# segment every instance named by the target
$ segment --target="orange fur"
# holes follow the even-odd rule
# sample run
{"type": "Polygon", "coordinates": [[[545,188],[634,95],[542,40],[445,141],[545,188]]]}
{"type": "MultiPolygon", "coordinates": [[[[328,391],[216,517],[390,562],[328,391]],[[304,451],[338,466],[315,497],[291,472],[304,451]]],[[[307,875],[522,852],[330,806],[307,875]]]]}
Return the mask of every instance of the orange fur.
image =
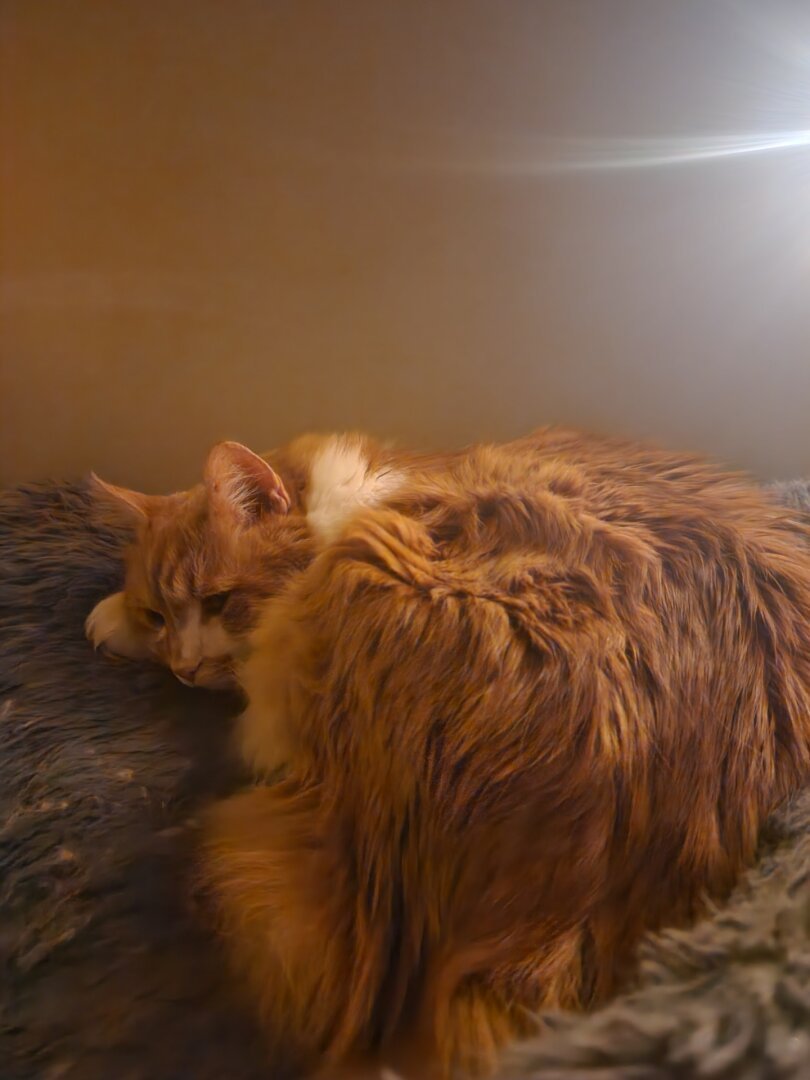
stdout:
{"type": "MultiPolygon", "coordinates": [[[[489,1067],[503,1042],[527,1028],[527,1012],[543,1006],[584,1007],[611,994],[632,969],[633,948],[645,930],[694,918],[706,896],[723,896],[752,855],[763,816],[807,779],[810,714],[810,531],[753,485],[701,463],[641,446],[551,430],[504,446],[480,447],[444,458],[380,457],[401,471],[401,483],[375,505],[358,504],[333,539],[266,604],[242,677],[251,703],[243,721],[242,744],[260,774],[287,762],[285,780],[238,794],[211,809],[200,869],[237,968],[243,973],[276,1055],[305,1068],[412,1041],[438,1069],[489,1067]]],[[[306,502],[308,444],[300,444],[294,491],[306,502]]]]}

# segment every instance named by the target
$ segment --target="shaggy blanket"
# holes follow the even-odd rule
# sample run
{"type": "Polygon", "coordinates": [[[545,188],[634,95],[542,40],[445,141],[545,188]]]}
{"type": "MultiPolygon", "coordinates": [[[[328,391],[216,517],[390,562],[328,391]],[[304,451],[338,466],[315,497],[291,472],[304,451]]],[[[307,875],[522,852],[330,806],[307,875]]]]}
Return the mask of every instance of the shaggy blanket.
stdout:
{"type": "MultiPolygon", "coordinates": [[[[122,530],[101,518],[82,485],[39,485],[0,495],[0,1071],[1,1080],[267,1080],[275,1075],[243,1003],[234,998],[216,945],[199,929],[187,887],[196,809],[240,781],[228,751],[229,727],[238,705],[230,698],[184,688],[165,672],[111,662],[93,654],[83,635],[83,619],[96,601],[120,585],[122,530]]],[[[726,905],[691,930],[662,934],[644,946],[639,988],[587,1017],[550,1016],[542,1038],[514,1049],[501,1076],[545,1078],[810,1077],[810,791],[774,815],[763,835],[760,860],[726,905]]],[[[798,508],[810,509],[810,488],[804,484],[782,485],[779,496],[798,508]]]]}

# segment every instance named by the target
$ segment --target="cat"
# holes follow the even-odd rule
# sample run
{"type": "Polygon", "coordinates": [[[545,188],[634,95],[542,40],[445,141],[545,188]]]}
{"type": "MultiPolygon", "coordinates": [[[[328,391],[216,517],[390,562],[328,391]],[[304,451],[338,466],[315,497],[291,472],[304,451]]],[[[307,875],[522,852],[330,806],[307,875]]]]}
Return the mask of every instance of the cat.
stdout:
{"type": "Polygon", "coordinates": [[[604,1000],[631,978],[634,949],[644,931],[693,920],[708,898],[723,897],[754,854],[760,822],[776,805],[807,781],[810,758],[810,525],[748,480],[693,459],[640,444],[546,428],[520,440],[431,457],[393,453],[360,436],[306,438],[266,460],[231,442],[213,448],[199,489],[161,499],[103,486],[140,524],[129,556],[125,592],[91,615],[87,630],[94,641],[163,660],[188,682],[236,678],[248,698],[237,738],[258,782],[209,809],[200,846],[199,876],[224,941],[267,1033],[275,1064],[309,1069],[408,1048],[419,1057],[412,1075],[491,1069],[504,1042],[533,1029],[532,1015],[544,1007],[584,1008],[604,1000]]]}

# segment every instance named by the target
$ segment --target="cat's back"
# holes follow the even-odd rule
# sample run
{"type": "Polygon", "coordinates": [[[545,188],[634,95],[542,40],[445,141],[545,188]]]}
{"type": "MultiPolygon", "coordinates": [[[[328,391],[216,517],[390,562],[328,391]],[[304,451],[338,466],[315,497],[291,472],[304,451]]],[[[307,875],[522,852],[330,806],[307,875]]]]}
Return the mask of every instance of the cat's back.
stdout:
{"type": "Polygon", "coordinates": [[[775,502],[770,493],[742,473],[725,468],[698,455],[669,450],[648,442],[584,432],[573,429],[548,427],[511,442],[471,448],[464,460],[471,473],[489,474],[530,490],[537,485],[570,497],[588,511],[615,520],[623,511],[627,518],[664,515],[702,508],[733,516],[759,512],[765,507],[783,517],[795,517],[780,503],[775,502]]]}
{"type": "MultiPolygon", "coordinates": [[[[778,503],[770,493],[744,477],[695,458],[640,443],[551,428],[509,443],[476,446],[458,454],[406,464],[402,482],[380,505],[363,509],[330,547],[314,581],[342,629],[382,627],[401,643],[422,623],[444,650],[454,638],[473,638],[497,662],[511,646],[576,666],[587,656],[597,668],[612,664],[630,669],[642,655],[649,671],[658,670],[657,691],[683,677],[685,686],[695,688],[692,672],[723,674],[732,695],[749,680],[752,656],[759,656],[762,667],[790,673],[810,709],[810,526],[806,517],[778,503]],[[443,639],[437,629],[445,620],[450,629],[443,639]]],[[[427,639],[418,633],[418,650],[427,639]]]]}
{"type": "Polygon", "coordinates": [[[772,493],[741,473],[729,471],[695,455],[674,452],[643,442],[585,433],[565,428],[545,428],[510,443],[475,446],[460,454],[433,460],[423,475],[403,497],[400,504],[419,515],[419,508],[430,507],[429,517],[467,518],[465,541],[474,546],[484,533],[495,534],[503,545],[531,547],[539,553],[550,549],[579,558],[611,542],[637,540],[649,553],[655,551],[677,561],[678,554],[728,558],[748,552],[763,555],[777,548],[801,572],[810,573],[810,517],[777,501],[772,493]],[[481,528],[487,520],[494,522],[494,529],[481,528]]]}

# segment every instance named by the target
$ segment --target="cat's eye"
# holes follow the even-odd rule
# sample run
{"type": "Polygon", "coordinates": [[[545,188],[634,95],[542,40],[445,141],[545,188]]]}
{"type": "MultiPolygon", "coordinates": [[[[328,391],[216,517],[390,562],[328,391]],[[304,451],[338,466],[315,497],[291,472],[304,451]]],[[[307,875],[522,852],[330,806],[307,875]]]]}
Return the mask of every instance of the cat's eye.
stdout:
{"type": "Polygon", "coordinates": [[[228,590],[206,596],[202,602],[203,613],[207,616],[216,616],[221,614],[232,594],[232,590],[228,590]]]}
{"type": "Polygon", "coordinates": [[[144,616],[149,624],[155,629],[161,629],[165,624],[164,616],[158,610],[145,608],[143,611],[144,616]]]}

